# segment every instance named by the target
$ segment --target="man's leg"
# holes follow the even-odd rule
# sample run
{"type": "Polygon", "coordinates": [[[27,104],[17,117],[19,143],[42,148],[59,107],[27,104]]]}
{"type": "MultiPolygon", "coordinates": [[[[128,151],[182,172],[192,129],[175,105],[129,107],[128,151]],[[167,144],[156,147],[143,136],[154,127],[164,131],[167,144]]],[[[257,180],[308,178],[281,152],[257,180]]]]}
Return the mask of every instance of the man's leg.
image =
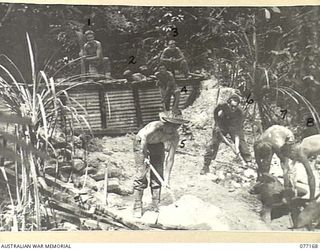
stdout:
{"type": "Polygon", "coordinates": [[[289,158],[277,153],[277,155],[280,159],[280,164],[283,171],[284,188],[285,188],[288,197],[285,197],[289,203],[291,198],[291,196],[295,196],[297,193],[296,189],[295,176],[295,167],[289,165],[289,158]]]}
{"type": "Polygon", "coordinates": [[[219,128],[215,127],[214,126],[212,133],[212,137],[208,144],[207,144],[205,153],[204,158],[204,164],[202,169],[200,173],[201,175],[205,174],[209,172],[209,167],[212,160],[215,159],[218,151],[221,138],[219,130],[219,128]]]}
{"type": "Polygon", "coordinates": [[[166,67],[167,71],[169,71],[173,73],[175,76],[174,72],[175,70],[175,66],[174,63],[166,61],[162,61],[163,65],[166,67]]]}
{"type": "Polygon", "coordinates": [[[141,147],[141,142],[140,138],[136,137],[134,140],[133,144],[133,148],[136,167],[136,175],[134,176],[134,180],[133,184],[135,201],[133,209],[133,216],[137,218],[143,217],[142,216],[142,198],[144,189],[147,187],[148,183],[147,178],[147,174],[148,170],[146,165],[144,163],[144,158],[141,147]]]}
{"type": "Polygon", "coordinates": [[[259,181],[263,173],[269,173],[270,169],[271,159],[272,161],[273,151],[271,145],[262,141],[256,141],[254,145],[254,153],[256,162],[258,166],[257,172],[258,176],[257,182],[258,181],[259,181]]]}
{"type": "Polygon", "coordinates": [[[172,109],[174,114],[177,115],[181,113],[181,110],[179,113],[179,108],[180,94],[180,90],[175,90],[173,94],[174,96],[173,108],[172,109]]]}
{"type": "MultiPolygon", "coordinates": [[[[150,162],[157,172],[161,177],[163,179],[164,162],[165,156],[165,150],[164,145],[163,143],[160,143],[156,144],[151,144],[147,147],[150,153],[150,162]]],[[[161,183],[153,172],[152,170],[150,173],[150,183],[152,198],[152,210],[156,212],[160,211],[159,210],[159,207],[161,191],[161,183]]]]}
{"type": "Polygon", "coordinates": [[[241,132],[239,136],[239,148],[240,154],[245,161],[247,163],[252,161],[252,156],[250,152],[249,147],[244,137],[244,134],[241,132]]]}
{"type": "Polygon", "coordinates": [[[111,66],[110,61],[108,57],[104,57],[103,60],[103,70],[105,74],[109,73],[110,75],[111,70],[111,66]]]}
{"type": "Polygon", "coordinates": [[[182,72],[185,76],[186,78],[188,77],[190,72],[189,73],[189,69],[187,61],[184,59],[183,61],[182,59],[179,66],[182,72]]]}
{"type": "Polygon", "coordinates": [[[166,93],[165,91],[164,95],[163,100],[165,111],[170,111],[170,107],[171,99],[172,94],[170,93],[166,93]]]}

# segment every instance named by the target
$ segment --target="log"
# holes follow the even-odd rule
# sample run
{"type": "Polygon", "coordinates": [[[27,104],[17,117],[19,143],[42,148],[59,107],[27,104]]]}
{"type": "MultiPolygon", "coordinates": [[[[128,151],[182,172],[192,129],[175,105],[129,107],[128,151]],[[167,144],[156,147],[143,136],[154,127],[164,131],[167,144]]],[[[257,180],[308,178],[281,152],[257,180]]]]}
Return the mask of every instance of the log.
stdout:
{"type": "MultiPolygon", "coordinates": [[[[108,178],[120,177],[121,175],[121,170],[119,169],[114,169],[110,168],[109,170],[108,168],[108,178]]],[[[104,180],[105,176],[105,175],[104,171],[99,171],[99,172],[93,175],[91,175],[89,176],[95,180],[95,181],[99,181],[104,180]]]]}
{"type": "Polygon", "coordinates": [[[121,223],[123,229],[124,228],[128,229],[137,230],[148,229],[148,228],[142,225],[138,225],[137,223],[128,222],[122,219],[122,218],[118,216],[114,216],[112,217],[108,215],[110,214],[98,214],[91,213],[88,211],[71,205],[66,203],[53,200],[52,199],[49,203],[52,208],[81,217],[89,218],[94,220],[98,220],[104,223],[114,225],[116,225],[118,228],[121,223]],[[119,222],[117,223],[115,224],[115,222],[119,222]]]}
{"type": "Polygon", "coordinates": [[[55,210],[53,214],[54,220],[59,223],[64,222],[62,221],[67,221],[72,223],[73,224],[80,226],[80,221],[79,217],[72,214],[57,210],[55,210]]]}

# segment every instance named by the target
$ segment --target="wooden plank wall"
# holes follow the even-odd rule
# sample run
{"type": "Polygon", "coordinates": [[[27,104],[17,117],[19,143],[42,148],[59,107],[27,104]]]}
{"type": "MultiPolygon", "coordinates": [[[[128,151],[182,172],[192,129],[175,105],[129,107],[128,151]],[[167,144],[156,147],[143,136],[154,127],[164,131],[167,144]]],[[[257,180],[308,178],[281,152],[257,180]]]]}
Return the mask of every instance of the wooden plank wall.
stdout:
{"type": "MultiPolygon", "coordinates": [[[[87,83],[80,87],[68,91],[69,98],[81,104],[82,108],[72,105],[77,109],[77,112],[86,118],[95,134],[112,135],[134,132],[149,122],[159,119],[158,115],[162,110],[161,98],[159,88],[156,86],[154,81],[134,84],[121,84],[117,83],[111,84],[101,84],[87,83]],[[87,112],[82,109],[83,107],[87,112]]],[[[194,101],[199,92],[200,83],[201,79],[197,80],[194,79],[190,81],[183,80],[177,81],[177,85],[181,88],[186,85],[187,92],[182,91],[180,101],[179,108],[183,109],[194,101]]],[[[73,125],[76,130],[82,128],[79,124],[74,122],[73,125]]],[[[82,123],[83,128],[86,125],[82,123]]]]}

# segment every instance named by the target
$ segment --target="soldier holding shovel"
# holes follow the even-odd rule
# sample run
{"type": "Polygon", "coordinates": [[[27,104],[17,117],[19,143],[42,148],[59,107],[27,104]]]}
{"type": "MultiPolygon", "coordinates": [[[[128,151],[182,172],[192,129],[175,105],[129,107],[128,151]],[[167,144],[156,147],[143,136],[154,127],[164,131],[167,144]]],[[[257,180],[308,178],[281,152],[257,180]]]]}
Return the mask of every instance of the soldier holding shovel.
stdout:
{"type": "Polygon", "coordinates": [[[225,137],[228,133],[231,137],[231,139],[234,143],[234,152],[238,155],[242,157],[246,164],[251,165],[252,157],[250,153],[249,148],[245,140],[242,125],[243,127],[244,116],[242,111],[239,107],[240,101],[240,97],[234,94],[230,96],[226,103],[220,104],[215,108],[214,113],[215,126],[214,126],[211,139],[209,143],[206,148],[206,151],[204,157],[204,164],[200,174],[205,174],[209,172],[209,166],[212,160],[215,159],[218,151],[220,142],[223,141],[227,143],[228,147],[232,144],[226,142],[226,139],[225,137]]]}
{"type": "Polygon", "coordinates": [[[161,188],[163,183],[162,178],[164,179],[164,182],[168,187],[170,183],[170,175],[174,162],[174,158],[179,141],[179,135],[177,130],[181,124],[185,123],[186,121],[182,119],[166,117],[160,114],[160,121],[154,121],[149,123],[139,131],[134,140],[134,145],[133,145],[135,160],[137,168],[136,176],[134,178],[134,185],[133,183],[135,200],[133,211],[134,217],[138,218],[142,217],[143,212],[142,209],[142,199],[144,190],[148,185],[147,174],[151,165],[153,169],[150,173],[150,183],[152,198],[152,210],[158,213],[159,209],[160,196],[161,188]],[[165,143],[169,145],[169,149],[167,154],[165,157],[165,143]]]}

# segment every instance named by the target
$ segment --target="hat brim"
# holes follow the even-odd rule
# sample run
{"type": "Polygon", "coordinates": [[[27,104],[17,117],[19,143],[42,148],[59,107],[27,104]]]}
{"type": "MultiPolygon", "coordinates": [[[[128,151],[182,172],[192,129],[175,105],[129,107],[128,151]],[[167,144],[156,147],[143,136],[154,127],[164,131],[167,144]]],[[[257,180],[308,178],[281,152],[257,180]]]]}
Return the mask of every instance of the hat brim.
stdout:
{"type": "Polygon", "coordinates": [[[181,124],[179,125],[187,123],[190,121],[184,119],[178,118],[160,117],[162,118],[160,119],[164,122],[166,122],[174,124],[181,124]]]}

